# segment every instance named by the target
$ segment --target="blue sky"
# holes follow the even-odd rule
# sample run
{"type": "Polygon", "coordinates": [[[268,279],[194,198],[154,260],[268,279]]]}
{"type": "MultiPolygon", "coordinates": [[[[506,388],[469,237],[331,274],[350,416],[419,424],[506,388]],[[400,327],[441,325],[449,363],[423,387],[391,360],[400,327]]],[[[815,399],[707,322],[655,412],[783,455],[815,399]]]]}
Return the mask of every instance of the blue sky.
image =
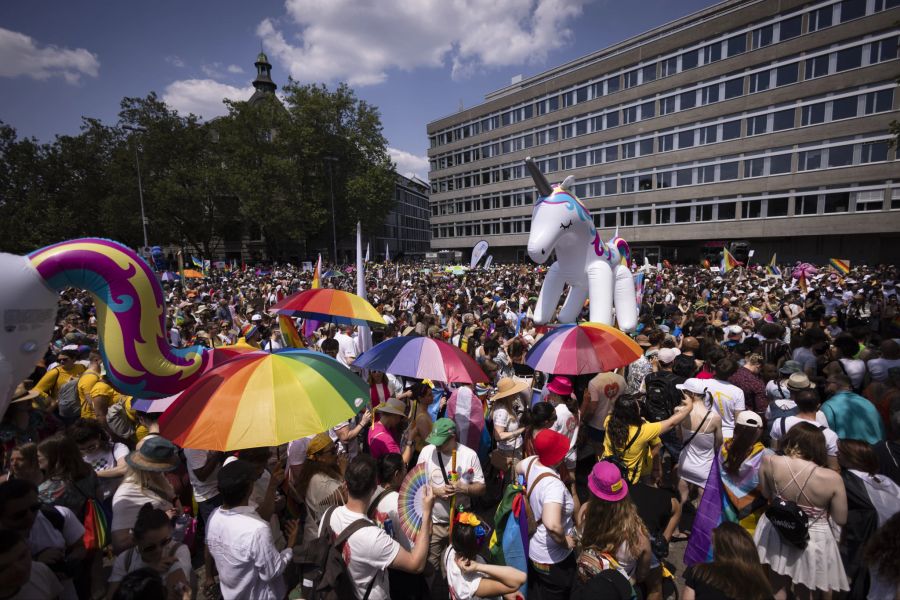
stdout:
{"type": "Polygon", "coordinates": [[[247,99],[254,74],[253,62],[262,45],[273,64],[273,80],[283,85],[291,74],[299,82],[350,82],[360,97],[379,107],[389,145],[400,172],[427,176],[425,127],[428,122],[483,101],[484,94],[504,86],[517,74],[530,76],[715,3],[710,0],[408,0],[206,0],[149,2],[34,0],[0,3],[0,119],[16,128],[20,135],[50,141],[54,135],[77,133],[82,114],[114,123],[121,98],[155,91],[179,111],[195,113],[208,118],[224,112],[221,98],[247,99]]]}

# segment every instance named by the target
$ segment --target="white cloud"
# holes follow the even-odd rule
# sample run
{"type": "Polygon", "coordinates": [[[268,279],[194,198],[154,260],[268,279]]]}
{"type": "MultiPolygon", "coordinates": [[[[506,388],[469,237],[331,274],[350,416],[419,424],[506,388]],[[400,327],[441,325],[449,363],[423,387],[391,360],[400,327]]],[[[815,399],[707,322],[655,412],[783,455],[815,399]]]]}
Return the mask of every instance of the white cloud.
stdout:
{"type": "Polygon", "coordinates": [[[416,155],[406,151],[390,147],[388,147],[388,152],[391,158],[396,165],[396,171],[401,174],[407,177],[411,177],[415,176],[424,181],[428,182],[429,162],[427,157],[416,155]]]}
{"type": "Polygon", "coordinates": [[[234,74],[240,74],[245,72],[243,68],[241,66],[234,64],[230,64],[227,68],[227,72],[234,74]]]}
{"type": "Polygon", "coordinates": [[[223,102],[225,98],[244,101],[250,98],[254,91],[252,85],[243,88],[232,86],[209,79],[188,79],[175,81],[168,85],[163,94],[162,99],[169,105],[185,115],[191,113],[207,119],[227,114],[227,109],[223,102]]]}
{"type": "Polygon", "coordinates": [[[176,55],[169,55],[164,58],[165,62],[166,62],[178,68],[185,68],[186,64],[183,59],[176,55]]]}
{"type": "Polygon", "coordinates": [[[11,77],[26,76],[39,80],[44,80],[61,75],[69,84],[78,84],[82,75],[98,77],[100,64],[97,55],[83,48],[71,49],[50,45],[39,47],[36,41],[27,35],[0,27],[0,77],[11,77]]]}
{"type": "Polygon", "coordinates": [[[420,67],[437,67],[450,63],[455,78],[480,69],[542,62],[549,52],[570,42],[572,32],[567,25],[581,13],[584,0],[384,0],[362,3],[357,0],[284,0],[288,16],[287,25],[272,19],[264,19],[256,29],[266,50],[287,67],[291,76],[300,81],[344,81],[357,86],[384,83],[390,69],[411,70],[420,67]]]}

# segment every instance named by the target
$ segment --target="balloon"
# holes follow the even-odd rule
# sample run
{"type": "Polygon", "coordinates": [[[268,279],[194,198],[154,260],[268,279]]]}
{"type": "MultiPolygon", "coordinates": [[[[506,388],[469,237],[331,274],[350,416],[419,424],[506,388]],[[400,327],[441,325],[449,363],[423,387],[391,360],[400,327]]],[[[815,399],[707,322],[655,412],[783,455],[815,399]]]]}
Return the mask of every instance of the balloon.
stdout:
{"type": "Polygon", "coordinates": [[[537,324],[547,323],[552,317],[566,284],[570,285],[570,291],[558,315],[559,323],[575,322],[586,299],[590,299],[589,309],[591,321],[612,325],[613,321],[613,308],[619,328],[625,331],[632,331],[637,327],[638,311],[634,281],[629,265],[631,258],[630,248],[625,240],[616,236],[608,242],[603,242],[587,209],[570,190],[574,181],[571,176],[553,189],[531,159],[527,157],[526,164],[537,185],[540,196],[534,207],[528,245],[530,259],[539,264],[546,262],[552,252],[556,252],[557,259],[548,270],[534,312],[534,319],[537,324]]]}
{"type": "Polygon", "coordinates": [[[818,271],[816,267],[809,263],[805,262],[803,263],[798,263],[792,271],[792,275],[794,279],[799,279],[803,275],[808,279],[812,276],[817,274],[818,271]]]}
{"type": "Polygon", "coordinates": [[[162,289],[148,265],[130,249],[116,242],[100,239],[87,238],[62,242],[36,251],[25,257],[0,253],[0,268],[4,274],[4,284],[0,290],[0,309],[5,323],[0,338],[0,389],[3,412],[13,389],[33,368],[45,351],[52,336],[58,296],[53,292],[72,287],[86,289],[94,298],[100,343],[100,349],[110,382],[121,392],[145,398],[161,398],[183,391],[204,372],[211,356],[201,345],[177,350],[169,346],[166,337],[166,315],[162,289]]]}

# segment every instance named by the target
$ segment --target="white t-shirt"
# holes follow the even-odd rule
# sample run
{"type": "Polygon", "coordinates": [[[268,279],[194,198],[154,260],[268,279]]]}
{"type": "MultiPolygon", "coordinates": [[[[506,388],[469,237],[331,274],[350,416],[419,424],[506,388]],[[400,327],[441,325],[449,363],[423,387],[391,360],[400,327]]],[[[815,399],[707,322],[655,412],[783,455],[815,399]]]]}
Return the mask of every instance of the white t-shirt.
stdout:
{"type": "Polygon", "coordinates": [[[791,393],[786,384],[786,380],[773,379],[766,384],[765,391],[767,397],[770,401],[777,400],[786,400],[790,399],[791,393]]]}
{"type": "MultiPolygon", "coordinates": [[[[823,422],[819,422],[819,415],[822,414],[819,410],[816,421],[812,421],[795,416],[791,416],[784,418],[784,429],[786,434],[796,424],[802,422],[810,423],[820,428],[825,427],[821,430],[825,437],[827,453],[830,456],[837,456],[838,452],[838,437],[836,433],[827,427],[827,421],[823,422]]],[[[772,440],[777,441],[782,437],[781,424],[782,419],[777,419],[772,422],[772,426],[770,436],[772,440]]]]}
{"type": "Polygon", "coordinates": [[[576,461],[576,453],[575,444],[579,428],[578,421],[565,403],[561,402],[555,406],[556,418],[555,423],[551,426],[551,430],[564,435],[569,439],[569,450],[565,457],[565,464],[567,468],[574,469],[576,461]]]}
{"type": "Polygon", "coordinates": [[[745,409],[745,399],[743,391],[737,386],[715,379],[703,380],[711,399],[713,409],[722,417],[722,433],[724,438],[731,438],[733,434],[736,415],[745,409]]]}
{"type": "Polygon", "coordinates": [[[192,485],[194,496],[198,503],[215,498],[219,493],[217,485],[217,477],[220,466],[217,466],[210,474],[205,481],[201,481],[194,473],[194,469],[201,469],[206,463],[211,451],[184,448],[183,452],[187,463],[189,478],[192,485]]]}
{"type": "MultiPolygon", "coordinates": [[[[64,518],[61,532],[39,511],[29,534],[27,542],[30,553],[34,556],[49,548],[57,548],[64,551],[68,547],[83,539],[84,533],[84,528],[75,515],[70,509],[60,506],[53,506],[64,518]]],[[[77,594],[72,579],[67,579],[61,584],[63,588],[60,598],[64,600],[77,600],[77,594]]]]}
{"type": "Polygon", "coordinates": [[[339,347],[339,351],[337,356],[337,360],[349,368],[356,357],[358,353],[356,342],[354,338],[341,332],[335,334],[334,339],[338,341],[339,347]]]}
{"type": "MultiPolygon", "coordinates": [[[[406,535],[401,526],[401,521],[398,510],[398,503],[399,495],[397,491],[391,491],[380,499],[376,507],[372,511],[375,523],[387,532],[386,521],[390,519],[390,527],[391,531],[387,533],[399,543],[402,548],[408,551],[412,551],[413,543],[406,535]]],[[[379,486],[376,490],[373,498],[381,493],[384,490],[379,486]]]]}
{"type": "Polygon", "coordinates": [[[866,363],[869,374],[874,381],[885,382],[888,377],[887,372],[889,368],[900,366],[900,359],[891,360],[883,358],[875,358],[870,360],[866,363]]]}
{"type": "MultiPolygon", "coordinates": [[[[506,432],[514,431],[519,429],[519,421],[517,415],[509,411],[504,407],[500,405],[496,405],[492,412],[492,416],[494,427],[506,432]]],[[[520,448],[523,444],[522,435],[504,440],[497,440],[497,448],[506,451],[512,451],[520,448]]]]}
{"type": "Polygon", "coordinates": [[[571,535],[574,530],[574,502],[571,495],[554,470],[542,465],[534,465],[530,463],[524,467],[527,476],[526,490],[530,482],[534,482],[543,473],[550,473],[557,476],[544,477],[531,492],[530,499],[530,504],[535,520],[538,525],[534,535],[529,544],[529,558],[538,563],[555,564],[565,559],[573,551],[566,546],[559,544],[551,538],[541,520],[544,503],[554,503],[562,505],[563,521],[563,528],[567,535],[571,535]]]}
{"type": "MultiPolygon", "coordinates": [[[[380,528],[376,526],[362,528],[350,536],[343,548],[343,557],[355,586],[355,597],[361,599],[373,577],[376,578],[368,600],[389,600],[390,594],[387,569],[394,560],[400,551],[400,544],[389,536],[380,528]]],[[[330,518],[330,525],[336,537],[355,521],[366,516],[351,511],[344,506],[333,509],[330,518]]],[[[322,530],[320,525],[319,534],[322,530]]]]}
{"type": "MultiPolygon", "coordinates": [[[[459,481],[468,484],[485,482],[480,462],[476,453],[469,448],[461,444],[457,444],[457,470],[460,475],[459,481]]],[[[445,482],[438,462],[436,446],[429,444],[421,450],[417,463],[426,463],[429,475],[429,479],[432,485],[444,486],[445,482]]],[[[433,523],[444,524],[449,523],[449,504],[448,500],[436,498],[432,515],[433,523]]],[[[456,502],[466,507],[470,504],[469,496],[461,494],[456,494],[456,502]]],[[[448,454],[442,454],[445,469],[449,478],[452,456],[448,454]]]]}
{"type": "Polygon", "coordinates": [[[174,507],[169,499],[164,498],[132,481],[124,481],[117,489],[113,497],[113,515],[110,531],[118,531],[131,529],[134,525],[141,507],[149,501],[154,507],[165,511],[174,507]]]}
{"type": "MultiPolygon", "coordinates": [[[[453,600],[474,600],[482,598],[476,595],[479,586],[483,578],[481,574],[477,572],[467,574],[462,572],[456,563],[456,553],[451,545],[445,551],[443,557],[443,563],[450,592],[450,598],[453,600]]],[[[487,564],[483,557],[476,555],[475,561],[481,564],[487,564]]]]}
{"type": "MultiPolygon", "coordinates": [[[[127,574],[147,566],[142,559],[139,551],[134,546],[116,556],[108,582],[120,582],[127,574]]],[[[170,552],[169,547],[174,544],[176,546],[174,554],[176,560],[167,571],[166,576],[174,572],[179,569],[183,572],[186,578],[190,581],[191,569],[191,560],[190,551],[186,545],[171,541],[166,550],[170,552]]]]}
{"type": "Polygon", "coordinates": [[[851,469],[852,473],[858,476],[863,482],[870,500],[875,508],[878,518],[878,527],[882,527],[888,519],[900,511],[900,487],[889,478],[883,475],[873,476],[862,471],[851,469]]]}
{"type": "Polygon", "coordinates": [[[14,595],[6,600],[20,600],[53,599],[58,598],[64,589],[63,585],[52,571],[46,564],[36,561],[32,561],[30,577],[23,587],[14,595]]]}
{"type": "MultiPolygon", "coordinates": [[[[127,446],[117,442],[112,444],[105,444],[95,452],[87,454],[81,454],[84,461],[91,465],[94,471],[98,473],[104,470],[110,469],[115,467],[118,460],[123,460],[130,452],[127,446]]],[[[101,499],[105,499],[113,495],[116,489],[123,480],[123,476],[113,478],[105,477],[98,477],[98,486],[101,499]]]]}

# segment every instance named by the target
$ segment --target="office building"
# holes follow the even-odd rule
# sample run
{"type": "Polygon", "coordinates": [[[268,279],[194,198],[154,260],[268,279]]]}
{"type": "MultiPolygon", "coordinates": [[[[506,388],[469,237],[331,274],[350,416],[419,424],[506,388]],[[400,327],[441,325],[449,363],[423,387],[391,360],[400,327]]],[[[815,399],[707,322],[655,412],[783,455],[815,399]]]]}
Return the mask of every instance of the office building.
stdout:
{"type": "Polygon", "coordinates": [[[618,230],[639,257],[691,262],[717,254],[726,242],[747,241],[763,263],[776,251],[780,261],[845,258],[853,262],[896,262],[900,255],[900,169],[889,129],[900,108],[898,48],[900,9],[899,0],[827,0],[812,3],[795,0],[728,0],[489,94],[481,104],[429,124],[432,250],[470,248],[482,238],[489,242],[496,261],[524,260],[536,191],[522,161],[531,155],[552,182],[571,174],[576,178],[576,191],[607,240],[618,230]]]}

